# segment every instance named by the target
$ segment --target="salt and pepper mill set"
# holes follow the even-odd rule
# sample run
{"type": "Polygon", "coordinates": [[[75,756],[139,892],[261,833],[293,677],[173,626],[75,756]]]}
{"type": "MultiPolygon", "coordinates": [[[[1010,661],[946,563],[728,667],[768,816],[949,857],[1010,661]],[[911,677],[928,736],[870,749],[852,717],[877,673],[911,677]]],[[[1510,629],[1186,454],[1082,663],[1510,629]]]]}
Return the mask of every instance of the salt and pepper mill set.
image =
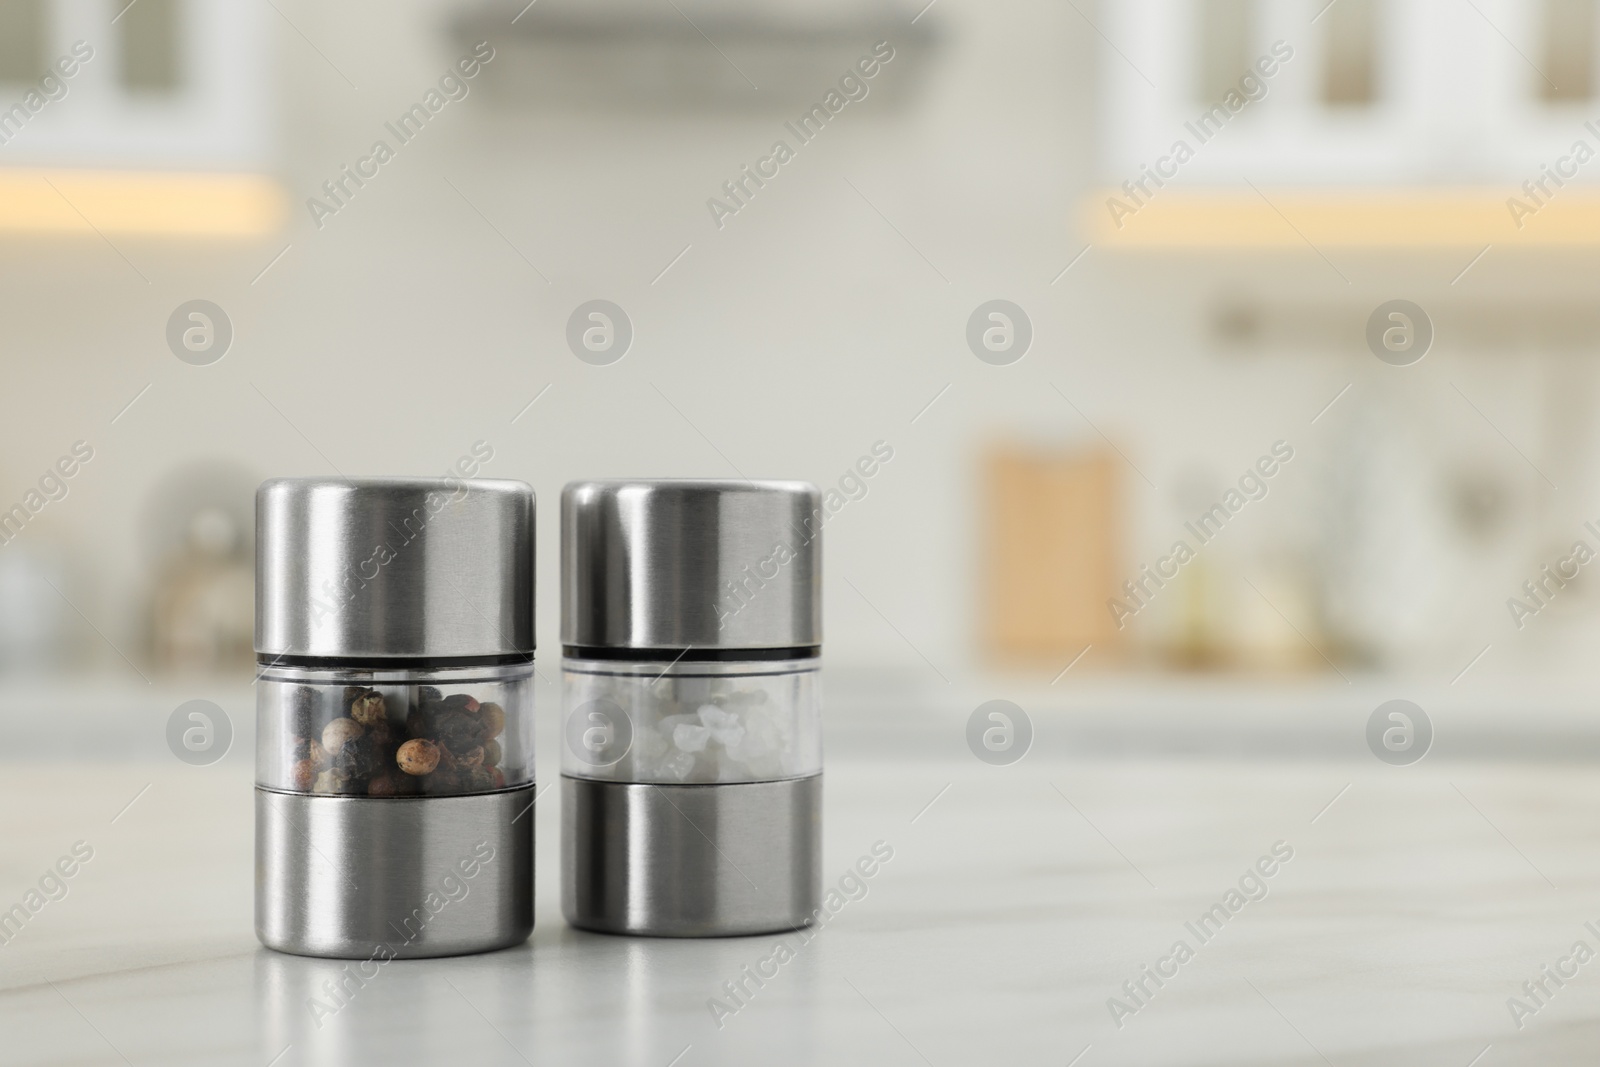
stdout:
{"type": "MultiPolygon", "coordinates": [[[[534,925],[534,493],[526,483],[494,480],[294,478],[268,481],[257,491],[256,646],[257,657],[256,926],[262,944],[284,952],[337,958],[416,958],[495,950],[524,942],[534,925]]],[[[570,483],[561,500],[561,894],[563,915],[575,927],[613,934],[692,937],[745,935],[796,929],[812,923],[821,899],[820,528],[825,514],[816,488],[800,482],[635,480],[570,483]]]]}

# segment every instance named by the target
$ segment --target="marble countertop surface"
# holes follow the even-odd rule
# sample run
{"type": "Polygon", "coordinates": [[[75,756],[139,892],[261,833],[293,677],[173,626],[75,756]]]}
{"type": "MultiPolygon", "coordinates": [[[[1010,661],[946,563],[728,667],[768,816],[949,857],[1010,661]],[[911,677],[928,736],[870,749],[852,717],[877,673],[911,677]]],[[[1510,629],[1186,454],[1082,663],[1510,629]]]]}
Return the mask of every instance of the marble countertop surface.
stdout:
{"type": "Polygon", "coordinates": [[[1600,1039],[1600,961],[1574,957],[1576,942],[1600,952],[1600,776],[1585,762],[1429,758],[1402,768],[1366,758],[1079,757],[1038,750],[1012,766],[990,767],[964,753],[914,757],[835,746],[826,775],[825,881],[833,885],[879,841],[894,854],[808,943],[732,1012],[723,984],[772,953],[778,937],[691,941],[615,938],[570,930],[559,917],[555,790],[538,804],[537,932],[524,947],[472,958],[390,963],[332,1015],[312,1004],[342,965],[264,951],[252,936],[252,776],[242,759],[195,768],[168,761],[0,764],[0,911],[21,900],[63,856],[93,849],[65,885],[0,952],[0,1064],[635,1064],[658,1067],[728,1064],[1378,1065],[1473,1067],[1591,1062],[1600,1039]],[[1220,903],[1228,921],[1197,928],[1198,917],[1220,903]],[[1542,968],[1572,973],[1557,986],[1542,968]]]}

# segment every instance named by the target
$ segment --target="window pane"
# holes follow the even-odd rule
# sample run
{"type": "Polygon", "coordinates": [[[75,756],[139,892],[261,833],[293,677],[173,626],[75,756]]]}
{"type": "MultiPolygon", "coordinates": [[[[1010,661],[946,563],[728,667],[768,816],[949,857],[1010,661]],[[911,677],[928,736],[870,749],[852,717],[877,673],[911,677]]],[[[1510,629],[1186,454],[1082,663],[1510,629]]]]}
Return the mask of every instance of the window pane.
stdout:
{"type": "Polygon", "coordinates": [[[46,72],[46,21],[45,0],[0,0],[0,82],[13,83],[31,83],[36,81],[46,72]]]}
{"type": "Polygon", "coordinates": [[[122,83],[128,90],[161,92],[175,90],[181,82],[180,57],[180,19],[179,0],[137,0],[124,13],[118,21],[122,37],[122,83]]]}
{"type": "Polygon", "coordinates": [[[1552,101],[1585,101],[1593,94],[1593,69],[1596,28],[1595,0],[1544,0],[1544,18],[1543,77],[1537,81],[1543,98],[1552,101]]]}
{"type": "Polygon", "coordinates": [[[1252,0],[1201,0],[1199,14],[1199,80],[1196,87],[1201,100],[1216,102],[1236,85],[1253,60],[1249,50],[1253,39],[1252,0]]]}
{"type": "Polygon", "coordinates": [[[1376,96],[1375,73],[1376,29],[1377,17],[1375,0],[1336,0],[1320,19],[1324,34],[1323,102],[1335,106],[1362,106],[1371,104],[1376,96]]]}

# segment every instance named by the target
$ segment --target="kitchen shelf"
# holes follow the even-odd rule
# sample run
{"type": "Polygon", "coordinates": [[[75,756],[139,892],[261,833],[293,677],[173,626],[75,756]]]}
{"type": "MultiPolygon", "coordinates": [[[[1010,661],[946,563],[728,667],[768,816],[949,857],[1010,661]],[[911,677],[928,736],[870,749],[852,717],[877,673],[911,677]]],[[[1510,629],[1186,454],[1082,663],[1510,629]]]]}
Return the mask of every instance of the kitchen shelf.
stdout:
{"type": "Polygon", "coordinates": [[[1185,249],[1257,249],[1321,247],[1364,247],[1388,249],[1455,247],[1480,249],[1487,245],[1545,248],[1600,248],[1600,188],[1561,188],[1531,215],[1524,214],[1519,228],[1506,202],[1514,194],[1531,206],[1534,202],[1514,188],[1474,187],[1338,190],[1220,186],[1202,189],[1159,189],[1131,214],[1122,214],[1120,228],[1112,219],[1107,203],[1112,196],[1131,206],[1135,203],[1122,190],[1106,188],[1086,196],[1080,204],[1080,221],[1086,241],[1102,247],[1185,249]]]}
{"type": "Polygon", "coordinates": [[[260,174],[107,170],[0,169],[0,232],[116,234],[184,238],[255,238],[269,235],[282,228],[287,214],[287,196],[277,181],[260,174]]]}

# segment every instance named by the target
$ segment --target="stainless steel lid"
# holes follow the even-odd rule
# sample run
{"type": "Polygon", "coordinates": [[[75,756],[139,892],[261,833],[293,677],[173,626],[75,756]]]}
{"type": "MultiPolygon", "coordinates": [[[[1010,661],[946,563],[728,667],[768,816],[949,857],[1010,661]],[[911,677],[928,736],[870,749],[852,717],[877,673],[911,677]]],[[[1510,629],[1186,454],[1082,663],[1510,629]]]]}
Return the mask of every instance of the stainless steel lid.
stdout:
{"type": "Polygon", "coordinates": [[[614,480],[569,483],[562,493],[562,642],[568,646],[628,649],[763,649],[817,646],[821,643],[821,526],[825,518],[819,489],[807,483],[782,481],[614,480]]]}
{"type": "Polygon", "coordinates": [[[266,481],[257,491],[255,650],[265,656],[361,659],[481,657],[531,653],[534,649],[535,497],[530,485],[517,481],[389,478],[289,478],[266,481]]]}

